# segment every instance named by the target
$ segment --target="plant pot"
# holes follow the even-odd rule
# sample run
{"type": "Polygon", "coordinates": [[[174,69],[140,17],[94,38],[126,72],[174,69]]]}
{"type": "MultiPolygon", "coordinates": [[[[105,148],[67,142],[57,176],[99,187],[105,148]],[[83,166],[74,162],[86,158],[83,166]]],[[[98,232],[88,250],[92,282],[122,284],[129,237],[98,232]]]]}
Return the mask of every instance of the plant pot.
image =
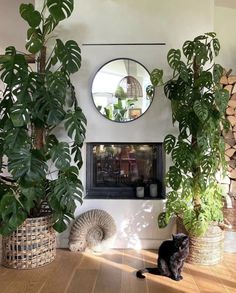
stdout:
{"type": "MultiPolygon", "coordinates": [[[[221,262],[223,258],[224,245],[224,233],[222,229],[215,222],[209,225],[208,229],[204,235],[196,237],[194,236],[189,236],[189,254],[186,260],[186,262],[193,264],[204,265],[213,265],[217,264],[221,262]]],[[[183,233],[188,234],[185,229],[181,220],[177,219],[177,231],[183,233]]]]}
{"type": "Polygon", "coordinates": [[[31,269],[40,267],[50,263],[55,259],[56,255],[56,241],[55,232],[52,226],[52,216],[44,216],[42,217],[34,218],[30,218],[26,219],[20,227],[9,236],[3,236],[2,243],[2,265],[9,268],[22,269],[31,269]]]}

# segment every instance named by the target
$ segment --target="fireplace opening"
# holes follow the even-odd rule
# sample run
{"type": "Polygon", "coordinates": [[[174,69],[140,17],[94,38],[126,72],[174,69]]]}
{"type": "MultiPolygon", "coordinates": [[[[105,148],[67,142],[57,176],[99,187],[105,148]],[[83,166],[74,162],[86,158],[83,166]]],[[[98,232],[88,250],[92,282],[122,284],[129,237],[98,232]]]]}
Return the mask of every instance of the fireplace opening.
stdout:
{"type": "Polygon", "coordinates": [[[148,199],[160,199],[165,198],[164,178],[165,170],[165,157],[162,143],[87,143],[86,174],[86,198],[106,199],[148,199]]]}

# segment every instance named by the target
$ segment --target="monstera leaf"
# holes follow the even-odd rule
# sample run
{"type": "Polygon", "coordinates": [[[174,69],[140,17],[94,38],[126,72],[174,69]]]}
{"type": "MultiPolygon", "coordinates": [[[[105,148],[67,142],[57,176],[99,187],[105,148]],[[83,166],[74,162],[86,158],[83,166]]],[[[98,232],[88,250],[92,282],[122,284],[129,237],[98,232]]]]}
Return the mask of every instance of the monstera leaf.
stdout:
{"type": "Polygon", "coordinates": [[[52,147],[50,150],[51,157],[56,167],[57,168],[61,170],[68,168],[70,166],[71,160],[70,151],[68,143],[64,142],[60,142],[52,147]]]}
{"type": "Polygon", "coordinates": [[[12,86],[17,80],[19,76],[23,77],[23,78],[27,77],[28,74],[27,69],[27,64],[24,55],[16,53],[16,49],[11,46],[6,48],[5,54],[8,58],[3,63],[1,69],[0,67],[0,71],[2,71],[1,78],[3,82],[10,86],[12,86]]]}
{"type": "Polygon", "coordinates": [[[227,107],[229,98],[229,92],[227,90],[223,89],[219,89],[215,91],[215,100],[216,104],[221,112],[221,114],[225,114],[224,113],[227,107]]]}
{"type": "Polygon", "coordinates": [[[39,26],[41,21],[41,16],[39,12],[35,10],[33,5],[31,4],[21,4],[20,7],[20,13],[22,18],[27,21],[30,26],[35,28],[39,26]]]}
{"type": "Polygon", "coordinates": [[[49,10],[50,13],[56,21],[60,21],[70,16],[73,10],[74,6],[74,1],[72,0],[47,0],[47,6],[49,10]]]}
{"type": "Polygon", "coordinates": [[[55,51],[56,55],[61,62],[63,67],[66,72],[70,73],[74,73],[79,70],[79,69],[81,65],[81,53],[80,49],[78,45],[75,41],[71,40],[67,41],[64,45],[61,40],[57,39],[57,45],[55,51]]]}
{"type": "Polygon", "coordinates": [[[173,49],[169,50],[167,57],[168,65],[169,63],[170,67],[174,69],[174,71],[177,67],[181,58],[181,51],[179,49],[175,50],[176,49],[173,49]]]}
{"type": "Polygon", "coordinates": [[[67,85],[67,81],[66,77],[64,73],[59,71],[60,72],[48,73],[46,76],[46,81],[47,87],[50,93],[51,93],[55,96],[63,98],[62,99],[61,101],[64,105],[65,100],[67,85]]]}
{"type": "Polygon", "coordinates": [[[9,165],[8,163],[9,170],[12,174],[15,180],[20,179],[24,177],[25,181],[32,182],[36,182],[41,179],[45,177],[45,173],[47,169],[47,166],[43,159],[41,154],[40,151],[36,150],[31,150],[26,148],[22,148],[17,151],[12,153],[9,157],[9,165]]]}
{"type": "Polygon", "coordinates": [[[183,52],[185,56],[188,60],[191,60],[194,54],[194,42],[187,40],[189,41],[186,41],[183,45],[182,50],[183,48],[183,52]]]}
{"type": "Polygon", "coordinates": [[[10,110],[10,117],[12,122],[15,128],[16,127],[21,127],[25,125],[30,122],[30,117],[28,109],[27,109],[25,104],[18,102],[13,105],[13,106],[10,110]]]}
{"type": "Polygon", "coordinates": [[[34,111],[38,118],[45,122],[49,125],[56,125],[60,123],[64,118],[65,116],[65,112],[63,108],[63,105],[61,101],[61,98],[57,96],[54,96],[48,93],[47,92],[44,96],[38,99],[35,105],[35,109],[34,111]]]}
{"type": "Polygon", "coordinates": [[[168,173],[167,171],[167,180],[170,186],[174,190],[178,190],[179,187],[181,183],[182,178],[181,171],[179,170],[180,169],[174,166],[172,166],[169,169],[168,173]]]}
{"type": "Polygon", "coordinates": [[[195,113],[201,122],[204,123],[208,117],[208,108],[206,104],[205,103],[198,100],[194,102],[193,109],[195,113]]]}
{"type": "Polygon", "coordinates": [[[59,21],[55,19],[52,15],[49,15],[46,19],[44,24],[43,29],[44,34],[49,34],[55,29],[59,22],[59,21]]]}
{"type": "Polygon", "coordinates": [[[20,203],[16,198],[14,194],[10,192],[8,192],[1,198],[0,205],[0,233],[4,235],[7,235],[14,231],[18,227],[23,223],[27,216],[26,212],[23,209],[20,203]]]}
{"type": "Polygon", "coordinates": [[[18,149],[24,148],[29,143],[29,139],[27,131],[27,128],[20,127],[16,127],[16,128],[12,126],[11,131],[6,131],[5,144],[5,151],[8,152],[9,150],[18,149]]]}
{"type": "Polygon", "coordinates": [[[36,91],[38,87],[38,83],[41,81],[41,77],[38,73],[30,72],[28,76],[23,76],[25,77],[16,76],[18,77],[16,81],[14,82],[14,86],[12,90],[13,95],[16,97],[18,101],[23,103],[27,102],[28,103],[32,102],[34,98],[33,96],[36,91]]]}
{"type": "Polygon", "coordinates": [[[26,48],[30,53],[35,54],[39,52],[42,49],[43,45],[43,38],[42,34],[40,30],[36,28],[29,28],[27,32],[27,39],[26,48]]]}
{"type": "Polygon", "coordinates": [[[150,77],[150,79],[152,83],[153,86],[157,86],[159,84],[163,83],[162,79],[163,77],[163,70],[155,69],[151,72],[150,77]]]}
{"type": "Polygon", "coordinates": [[[74,113],[70,111],[66,114],[65,121],[65,127],[68,133],[68,136],[73,139],[74,139],[77,145],[81,145],[83,142],[85,138],[85,126],[87,122],[87,121],[81,109],[79,108],[77,108],[74,113]]]}
{"type": "Polygon", "coordinates": [[[176,140],[175,136],[174,136],[170,134],[166,136],[164,140],[164,146],[165,150],[167,153],[168,154],[172,151],[175,145],[176,140]]]}
{"type": "Polygon", "coordinates": [[[49,202],[50,206],[54,211],[54,218],[56,219],[54,227],[58,232],[62,232],[66,227],[64,220],[69,221],[68,215],[71,219],[76,208],[75,201],[82,203],[82,191],[83,189],[81,181],[78,178],[78,168],[73,166],[59,174],[59,178],[52,183],[53,188],[49,196],[49,202]]]}

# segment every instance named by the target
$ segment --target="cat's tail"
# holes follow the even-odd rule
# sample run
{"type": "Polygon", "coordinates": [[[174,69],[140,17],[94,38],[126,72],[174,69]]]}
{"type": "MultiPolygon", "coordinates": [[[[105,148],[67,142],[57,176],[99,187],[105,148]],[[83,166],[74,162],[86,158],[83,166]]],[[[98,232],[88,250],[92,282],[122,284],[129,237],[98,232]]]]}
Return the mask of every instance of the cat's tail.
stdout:
{"type": "Polygon", "coordinates": [[[160,272],[158,268],[147,268],[140,270],[136,272],[136,277],[140,278],[144,278],[146,277],[142,274],[147,273],[149,273],[157,275],[160,275],[160,272]]]}

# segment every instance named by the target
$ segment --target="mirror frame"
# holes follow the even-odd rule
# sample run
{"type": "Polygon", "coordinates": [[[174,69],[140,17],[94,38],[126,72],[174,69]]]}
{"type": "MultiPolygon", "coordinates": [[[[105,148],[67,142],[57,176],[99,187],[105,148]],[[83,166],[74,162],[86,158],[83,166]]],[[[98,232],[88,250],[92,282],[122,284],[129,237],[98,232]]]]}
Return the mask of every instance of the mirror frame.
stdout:
{"type": "MultiPolygon", "coordinates": [[[[135,121],[141,117],[147,112],[151,105],[153,101],[155,94],[155,90],[153,87],[153,95],[154,96],[150,97],[150,103],[149,105],[143,113],[139,116],[138,117],[131,120],[123,121],[119,121],[113,120],[108,118],[104,115],[98,110],[94,100],[92,88],[93,88],[94,79],[95,79],[100,70],[108,64],[115,61],[122,60],[127,60],[132,61],[140,65],[148,74],[150,78],[150,73],[149,71],[143,64],[136,60],[131,58],[125,57],[120,57],[118,58],[112,59],[108,61],[98,68],[98,69],[93,76],[90,88],[91,95],[93,103],[98,113],[102,116],[109,121],[117,123],[121,123],[123,124],[135,121]]],[[[151,79],[150,81],[150,85],[152,85],[151,83],[151,79]]]]}

